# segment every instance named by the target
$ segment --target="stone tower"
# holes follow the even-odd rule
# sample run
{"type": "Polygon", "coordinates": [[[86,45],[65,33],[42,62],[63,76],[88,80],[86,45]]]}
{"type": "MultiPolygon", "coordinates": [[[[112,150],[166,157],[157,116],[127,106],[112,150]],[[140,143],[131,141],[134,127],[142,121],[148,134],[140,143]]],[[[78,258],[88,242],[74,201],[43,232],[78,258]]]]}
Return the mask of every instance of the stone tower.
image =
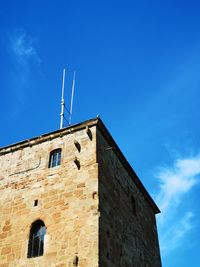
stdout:
{"type": "Polygon", "coordinates": [[[85,267],[161,267],[160,253],[159,248],[155,215],[160,211],[127,161],[100,119],[93,119],[88,121],[9,146],[0,149],[0,267],[70,267],[74,266],[85,267]]]}

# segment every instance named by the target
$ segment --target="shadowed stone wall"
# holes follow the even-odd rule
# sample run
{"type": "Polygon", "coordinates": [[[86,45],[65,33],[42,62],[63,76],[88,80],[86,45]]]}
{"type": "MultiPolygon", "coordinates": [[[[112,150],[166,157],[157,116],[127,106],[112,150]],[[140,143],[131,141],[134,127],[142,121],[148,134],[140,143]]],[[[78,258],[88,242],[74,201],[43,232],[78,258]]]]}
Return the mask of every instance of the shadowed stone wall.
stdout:
{"type": "Polygon", "coordinates": [[[152,205],[150,201],[147,200],[137,184],[137,178],[135,173],[131,170],[127,170],[125,164],[123,164],[123,157],[120,162],[118,155],[121,154],[115,144],[107,138],[107,134],[103,136],[99,129],[97,132],[97,151],[99,166],[99,202],[100,206],[99,239],[100,267],[161,267],[160,255],[155,217],[155,213],[160,211],[152,205]]]}

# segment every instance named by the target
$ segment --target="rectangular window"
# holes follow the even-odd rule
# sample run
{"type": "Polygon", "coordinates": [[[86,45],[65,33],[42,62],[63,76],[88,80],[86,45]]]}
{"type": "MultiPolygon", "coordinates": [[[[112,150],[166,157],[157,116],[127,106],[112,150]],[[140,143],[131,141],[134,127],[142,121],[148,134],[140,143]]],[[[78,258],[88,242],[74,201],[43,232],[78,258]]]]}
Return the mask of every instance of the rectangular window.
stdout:
{"type": "Polygon", "coordinates": [[[132,211],[135,216],[136,214],[136,204],[135,199],[132,195],[131,197],[131,201],[132,211]]]}
{"type": "Polygon", "coordinates": [[[61,149],[58,149],[51,151],[49,161],[49,168],[52,168],[57,166],[61,164],[61,149]]]}

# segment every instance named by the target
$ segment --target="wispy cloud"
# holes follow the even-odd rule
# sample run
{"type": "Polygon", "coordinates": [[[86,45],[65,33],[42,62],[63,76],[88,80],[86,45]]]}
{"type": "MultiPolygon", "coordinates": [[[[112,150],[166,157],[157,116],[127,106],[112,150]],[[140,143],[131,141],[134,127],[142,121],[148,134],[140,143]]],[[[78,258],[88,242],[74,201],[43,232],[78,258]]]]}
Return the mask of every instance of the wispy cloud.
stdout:
{"type": "Polygon", "coordinates": [[[11,34],[10,40],[11,50],[13,55],[20,65],[21,64],[27,64],[31,62],[29,61],[34,61],[38,63],[40,63],[40,59],[36,50],[34,46],[34,39],[26,33],[24,29],[16,29],[12,35],[11,34]]]}
{"type": "Polygon", "coordinates": [[[9,81],[9,86],[12,95],[12,99],[15,100],[15,105],[13,105],[13,112],[10,113],[11,117],[7,119],[12,119],[20,110],[22,106],[23,106],[33,87],[34,81],[34,77],[40,73],[40,68],[41,60],[38,53],[35,45],[37,40],[34,38],[23,29],[16,29],[8,34],[9,36],[7,46],[10,60],[12,64],[10,65],[11,67],[9,81]]]}
{"type": "Polygon", "coordinates": [[[181,243],[183,239],[187,234],[194,226],[194,222],[193,218],[195,215],[192,208],[184,206],[184,199],[191,191],[199,182],[200,170],[200,155],[190,158],[180,159],[176,159],[172,167],[165,167],[161,169],[157,175],[160,183],[160,189],[156,197],[156,201],[161,210],[161,214],[158,218],[158,224],[160,235],[160,243],[162,254],[166,255],[167,254],[174,249],[180,247],[181,243]]]}
{"type": "Polygon", "coordinates": [[[175,162],[173,167],[171,168],[166,167],[161,169],[157,176],[160,182],[160,191],[156,198],[162,211],[163,215],[173,206],[174,209],[180,202],[181,197],[191,189],[198,181],[197,177],[200,173],[200,155],[199,157],[186,159],[177,159],[175,162]]]}
{"type": "Polygon", "coordinates": [[[168,256],[169,253],[174,250],[181,247],[183,245],[185,248],[185,242],[182,242],[183,240],[187,235],[190,230],[193,229],[194,225],[193,220],[194,215],[191,211],[187,211],[182,217],[178,218],[173,218],[173,222],[169,223],[169,219],[165,224],[165,227],[160,230],[160,239],[161,255],[164,257],[168,256]]]}

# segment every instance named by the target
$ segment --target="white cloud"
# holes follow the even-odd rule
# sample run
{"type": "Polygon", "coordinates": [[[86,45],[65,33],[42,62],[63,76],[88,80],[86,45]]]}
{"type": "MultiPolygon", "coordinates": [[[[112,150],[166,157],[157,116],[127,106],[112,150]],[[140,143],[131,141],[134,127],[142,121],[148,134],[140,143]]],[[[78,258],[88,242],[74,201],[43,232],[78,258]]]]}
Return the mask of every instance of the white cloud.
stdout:
{"type": "Polygon", "coordinates": [[[156,201],[161,211],[161,213],[158,218],[158,226],[159,230],[160,242],[161,251],[162,255],[166,255],[173,250],[181,246],[182,242],[185,237],[194,226],[194,219],[195,215],[191,208],[185,205],[184,199],[199,182],[200,170],[200,155],[190,158],[180,159],[176,159],[172,167],[167,167],[160,169],[160,172],[156,175],[159,180],[160,184],[160,189],[156,197],[156,201]]]}
{"type": "Polygon", "coordinates": [[[188,159],[177,159],[174,164],[173,168],[162,168],[160,172],[157,176],[160,181],[160,190],[156,198],[158,204],[164,215],[173,205],[173,209],[179,205],[180,200],[183,195],[191,190],[194,185],[198,183],[198,177],[197,177],[200,173],[200,156],[197,157],[188,159]]]}
{"type": "Polygon", "coordinates": [[[39,63],[40,61],[40,59],[38,55],[34,46],[33,47],[34,39],[27,35],[27,33],[22,29],[19,29],[15,30],[10,39],[11,49],[12,53],[19,64],[24,64],[29,62],[27,61],[33,60],[39,63]]]}
{"type": "Polygon", "coordinates": [[[35,80],[35,76],[40,72],[40,65],[41,61],[36,49],[35,44],[36,40],[32,37],[23,29],[16,29],[9,34],[8,45],[8,49],[9,55],[11,62],[11,67],[9,81],[8,80],[10,90],[12,95],[15,100],[15,107],[13,107],[13,111],[10,119],[14,117],[22,108],[26,102],[29,94],[33,89],[33,85],[35,80]]]}
{"type": "Polygon", "coordinates": [[[178,219],[174,219],[174,222],[165,226],[163,230],[163,231],[160,232],[160,242],[161,254],[163,257],[167,256],[170,252],[177,248],[180,248],[181,245],[185,245],[186,244],[181,242],[183,239],[187,234],[194,226],[193,219],[194,215],[192,212],[188,211],[182,217],[178,219]]]}

